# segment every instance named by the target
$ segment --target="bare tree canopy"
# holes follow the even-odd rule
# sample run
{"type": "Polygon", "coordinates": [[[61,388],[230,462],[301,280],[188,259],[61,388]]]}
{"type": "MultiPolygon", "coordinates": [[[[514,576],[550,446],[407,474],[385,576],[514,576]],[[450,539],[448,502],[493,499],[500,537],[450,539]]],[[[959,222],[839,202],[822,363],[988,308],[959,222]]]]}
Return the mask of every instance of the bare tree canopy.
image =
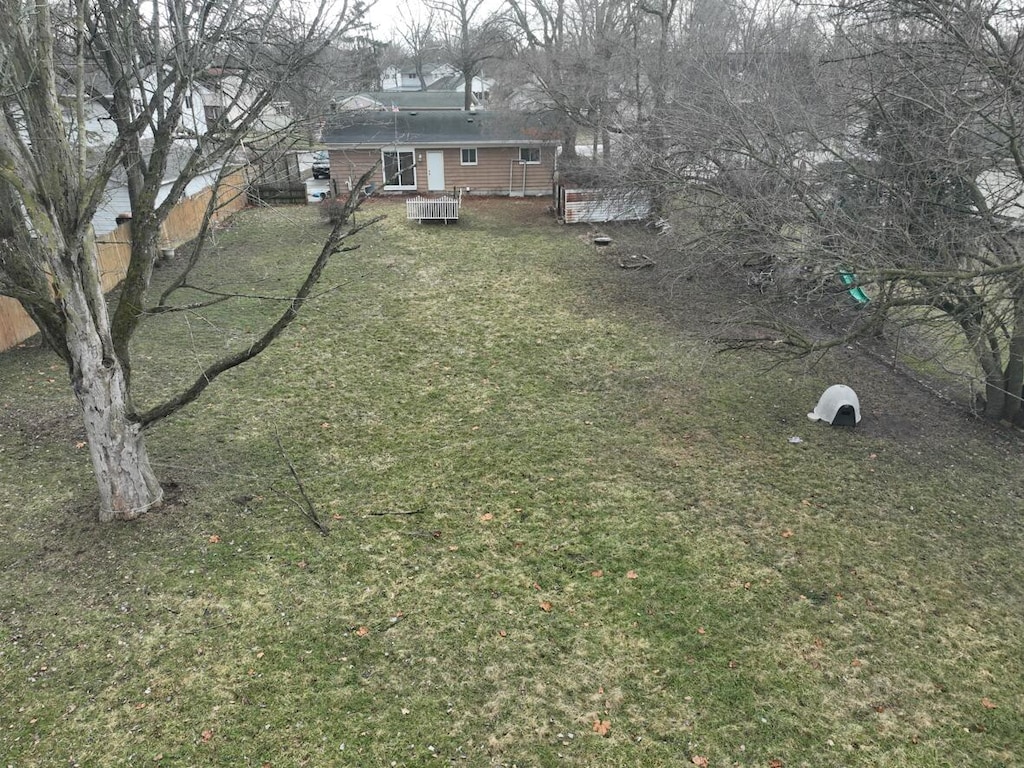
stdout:
{"type": "Polygon", "coordinates": [[[468,110],[474,105],[473,80],[480,74],[484,63],[501,56],[506,38],[499,13],[488,11],[488,0],[429,0],[428,5],[433,11],[445,61],[460,73],[464,84],[464,108],[468,110]]]}
{"type": "MultiPolygon", "coordinates": [[[[0,0],[0,105],[0,293],[17,299],[36,323],[46,344],[67,363],[70,382],[84,417],[89,448],[99,489],[101,519],[131,519],[161,500],[162,490],[150,466],[142,430],[194,400],[220,372],[243,362],[266,346],[293,318],[313,284],[301,287],[290,307],[257,344],[214,365],[183,392],[140,413],[132,397],[131,338],[145,317],[173,310],[170,291],[155,301],[149,291],[162,224],[190,181],[204,173],[225,174],[243,140],[265,147],[300,136],[292,122],[269,123],[264,116],[284,86],[296,87],[321,51],[360,21],[362,4],[167,0],[140,5],[122,0],[87,0],[55,5],[41,0],[0,0]],[[92,220],[114,171],[124,174],[132,211],[130,264],[116,302],[110,310],[101,288],[92,220]],[[217,107],[197,116],[193,108],[196,89],[203,84],[218,93],[217,107]],[[98,116],[113,127],[98,142],[90,133],[98,116]]],[[[349,230],[339,225],[328,239],[324,254],[336,252],[349,230]]],[[[175,286],[183,286],[202,251],[201,242],[175,286]]],[[[309,272],[314,284],[323,264],[309,272]]]]}
{"type": "MultiPolygon", "coordinates": [[[[986,416],[1024,422],[1021,406],[1024,378],[1024,160],[1021,125],[1024,114],[1024,7],[1018,2],[975,2],[971,0],[867,0],[833,5],[786,3],[692,7],[691,15],[673,29],[665,55],[681,75],[654,100],[647,130],[635,130],[631,151],[633,183],[655,191],[671,205],[683,205],[702,222],[700,245],[741,262],[788,267],[807,278],[793,290],[808,290],[844,278],[870,296],[851,333],[873,333],[886,322],[926,324],[959,336],[946,342],[972,355],[981,373],[986,416]]],[[[820,348],[822,342],[789,336],[806,349],[820,348]]]]}

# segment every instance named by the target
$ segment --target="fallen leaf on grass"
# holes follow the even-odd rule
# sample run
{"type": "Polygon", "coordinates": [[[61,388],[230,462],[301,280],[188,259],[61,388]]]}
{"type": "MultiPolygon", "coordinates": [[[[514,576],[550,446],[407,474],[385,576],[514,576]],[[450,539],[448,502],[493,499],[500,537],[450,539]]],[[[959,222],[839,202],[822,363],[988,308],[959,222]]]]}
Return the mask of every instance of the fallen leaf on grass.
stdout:
{"type": "Polygon", "coordinates": [[[210,729],[204,729],[201,734],[201,740],[205,743],[210,741],[213,737],[213,731],[210,729]]]}
{"type": "Polygon", "coordinates": [[[700,635],[705,635],[706,631],[704,627],[700,626],[699,628],[698,626],[697,633],[700,635]]]}
{"type": "Polygon", "coordinates": [[[626,575],[627,580],[628,579],[637,579],[638,575],[636,571],[634,570],[629,570],[626,575]]]}
{"type": "Polygon", "coordinates": [[[993,709],[997,708],[997,704],[987,697],[983,697],[981,700],[981,704],[984,708],[989,709],[993,709]]]}
{"type": "Polygon", "coordinates": [[[604,575],[602,570],[599,569],[597,570],[592,571],[591,576],[596,578],[600,578],[604,575]]]}
{"type": "Polygon", "coordinates": [[[699,768],[705,768],[709,765],[709,761],[707,757],[699,755],[694,755],[691,759],[692,763],[699,768]]]}
{"type": "Polygon", "coordinates": [[[211,543],[220,543],[221,539],[218,535],[210,535],[208,541],[211,543]]]}
{"type": "Polygon", "coordinates": [[[784,538],[789,538],[793,536],[794,534],[792,530],[788,529],[787,529],[783,531],[782,531],[780,535],[784,538]]]}
{"type": "Polygon", "coordinates": [[[552,604],[548,601],[544,601],[539,604],[541,609],[546,612],[550,612],[553,608],[552,604]]]}
{"type": "Polygon", "coordinates": [[[783,768],[783,764],[781,760],[777,759],[774,759],[769,762],[769,768],[783,768]]]}
{"type": "Polygon", "coordinates": [[[75,449],[81,449],[85,447],[86,447],[87,443],[83,441],[79,441],[74,444],[75,449]]]}
{"type": "Polygon", "coordinates": [[[494,516],[493,513],[488,512],[480,516],[479,519],[482,522],[484,522],[492,520],[494,516]]]}
{"type": "Polygon", "coordinates": [[[356,635],[361,637],[365,636],[369,634],[370,630],[367,626],[360,626],[355,632],[356,635]]]}
{"type": "Polygon", "coordinates": [[[593,723],[592,731],[602,737],[606,737],[610,734],[611,724],[609,720],[598,720],[593,723]]]}

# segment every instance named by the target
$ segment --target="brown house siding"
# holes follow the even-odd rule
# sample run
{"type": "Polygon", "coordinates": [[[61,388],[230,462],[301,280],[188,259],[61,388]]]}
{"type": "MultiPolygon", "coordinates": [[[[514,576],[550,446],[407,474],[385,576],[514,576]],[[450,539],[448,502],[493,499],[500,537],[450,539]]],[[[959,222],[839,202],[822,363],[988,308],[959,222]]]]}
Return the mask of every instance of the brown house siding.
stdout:
{"type": "MultiPolygon", "coordinates": [[[[477,146],[477,165],[461,165],[461,147],[415,147],[417,194],[427,194],[426,151],[444,151],[444,184],[449,191],[459,189],[469,194],[506,195],[511,194],[533,196],[551,194],[555,150],[551,146],[540,147],[540,164],[519,165],[519,146],[493,147],[477,146]]],[[[332,181],[338,194],[342,194],[369,168],[380,159],[380,149],[329,149],[329,155],[332,181]]],[[[383,184],[383,171],[378,168],[372,181],[379,189],[383,184]]],[[[403,194],[411,194],[412,190],[402,190],[403,194]]]]}

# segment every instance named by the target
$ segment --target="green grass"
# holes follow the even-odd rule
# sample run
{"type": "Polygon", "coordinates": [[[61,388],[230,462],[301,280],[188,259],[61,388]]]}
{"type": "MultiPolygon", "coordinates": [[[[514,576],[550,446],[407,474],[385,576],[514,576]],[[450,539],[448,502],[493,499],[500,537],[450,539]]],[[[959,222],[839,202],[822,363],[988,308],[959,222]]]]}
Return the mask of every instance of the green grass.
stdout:
{"type": "MultiPolygon", "coordinates": [[[[534,202],[482,203],[471,199],[458,226],[420,226],[405,222],[400,204],[373,203],[390,217],[328,269],[321,296],[280,342],[248,367],[225,375],[198,404],[151,431],[150,448],[163,480],[177,483],[181,501],[128,526],[94,523],[94,493],[69,394],[53,357],[33,348],[0,356],[0,755],[10,765],[481,765],[676,766],[705,756],[711,766],[1011,766],[1024,754],[1024,566],[1020,525],[1022,458],[1018,439],[958,417],[874,364],[839,356],[816,365],[778,364],[760,353],[722,355],[706,342],[709,299],[694,282],[665,310],[658,276],[620,271],[572,229],[556,226],[534,202]],[[842,379],[859,390],[866,419],[857,430],[832,430],[804,419],[824,387],[842,379]],[[301,516],[287,463],[292,461],[332,533],[322,538],[301,516]]],[[[261,295],[287,296],[325,229],[310,211],[247,211],[220,233],[203,279],[261,295]]],[[[196,315],[160,318],[136,342],[139,397],[146,404],[191,378],[205,362],[249,339],[280,302],[228,302],[196,315]]]]}

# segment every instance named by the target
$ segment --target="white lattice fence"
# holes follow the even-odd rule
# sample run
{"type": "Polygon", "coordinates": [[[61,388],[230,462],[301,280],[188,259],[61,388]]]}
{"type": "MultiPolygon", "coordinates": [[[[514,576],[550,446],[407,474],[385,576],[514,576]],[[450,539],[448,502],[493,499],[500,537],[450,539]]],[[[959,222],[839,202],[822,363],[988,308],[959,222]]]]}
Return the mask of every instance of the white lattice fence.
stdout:
{"type": "Polygon", "coordinates": [[[407,220],[417,220],[455,221],[459,220],[460,199],[453,197],[446,196],[430,199],[417,197],[406,201],[407,207],[407,220]]]}

